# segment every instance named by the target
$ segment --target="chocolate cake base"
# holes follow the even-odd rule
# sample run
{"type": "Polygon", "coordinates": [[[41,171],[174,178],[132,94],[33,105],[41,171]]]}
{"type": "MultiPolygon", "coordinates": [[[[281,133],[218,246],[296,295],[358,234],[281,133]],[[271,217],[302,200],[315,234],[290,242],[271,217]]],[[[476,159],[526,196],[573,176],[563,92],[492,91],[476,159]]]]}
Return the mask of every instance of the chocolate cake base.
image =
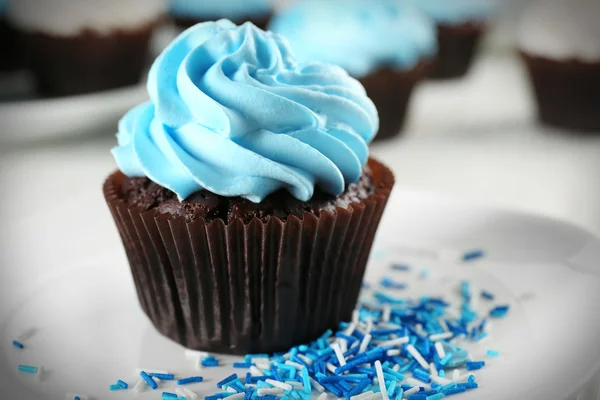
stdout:
{"type": "Polygon", "coordinates": [[[430,71],[431,63],[427,61],[423,61],[410,71],[400,71],[390,68],[381,69],[364,77],[359,79],[361,83],[365,88],[369,98],[373,101],[379,113],[380,125],[379,131],[375,139],[375,141],[392,138],[400,133],[404,124],[406,115],[413,90],[416,84],[427,76],[430,71]]]}
{"type": "MultiPolygon", "coordinates": [[[[257,16],[245,18],[237,19],[231,19],[233,21],[236,25],[240,25],[248,21],[252,22],[254,25],[263,30],[267,30],[267,28],[271,18],[271,14],[264,16],[257,16]]],[[[174,16],[173,18],[177,26],[183,29],[189,28],[190,27],[201,22],[214,21],[224,18],[230,19],[230,18],[226,17],[221,17],[213,19],[209,19],[191,18],[186,17],[174,16]]]]}
{"type": "Polygon", "coordinates": [[[485,31],[485,27],[484,23],[470,22],[458,25],[454,25],[438,24],[437,28],[438,44],[438,53],[433,72],[430,77],[434,79],[449,79],[462,77],[467,74],[472,63],[479,41],[485,31]]]}
{"type": "Polygon", "coordinates": [[[307,203],[292,200],[288,194],[280,192],[260,204],[253,204],[239,198],[228,199],[203,191],[180,203],[169,191],[142,180],[126,178],[120,171],[110,176],[104,184],[104,194],[124,244],[142,309],[160,333],[188,348],[213,352],[239,354],[282,351],[317,338],[326,330],[336,328],[341,321],[349,320],[357,300],[374,237],[394,182],[392,171],[374,160],[369,160],[370,173],[337,198],[322,194],[307,203]]]}
{"type": "Polygon", "coordinates": [[[16,33],[4,18],[0,18],[0,71],[6,71],[15,69],[19,67],[20,63],[18,58],[16,42],[16,33]]]}
{"type": "Polygon", "coordinates": [[[19,31],[18,37],[27,65],[35,74],[40,94],[51,96],[73,95],[110,89],[136,84],[140,82],[145,65],[150,40],[154,24],[129,31],[116,31],[106,34],[89,31],[85,31],[75,36],[56,36],[37,32],[19,31]]]}
{"type": "Polygon", "coordinates": [[[528,54],[522,53],[530,75],[538,105],[538,113],[541,121],[550,125],[575,131],[600,134],[600,62],[583,62],[575,60],[554,60],[528,54]]]}

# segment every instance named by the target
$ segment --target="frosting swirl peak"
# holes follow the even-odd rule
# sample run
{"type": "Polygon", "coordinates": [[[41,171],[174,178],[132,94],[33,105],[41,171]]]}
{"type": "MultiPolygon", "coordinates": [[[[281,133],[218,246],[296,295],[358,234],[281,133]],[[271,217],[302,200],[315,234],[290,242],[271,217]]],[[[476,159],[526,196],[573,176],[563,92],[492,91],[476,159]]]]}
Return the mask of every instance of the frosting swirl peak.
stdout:
{"type": "Polygon", "coordinates": [[[241,196],[258,203],[272,192],[283,188],[302,201],[310,200],[316,186],[333,195],[341,194],[347,185],[357,181],[368,158],[367,143],[371,141],[378,129],[377,112],[362,86],[339,67],[320,63],[297,64],[287,42],[282,36],[260,30],[249,22],[239,27],[227,20],[197,24],[183,33],[155,60],[149,73],[148,86],[151,101],[133,109],[119,122],[118,145],[112,151],[121,172],[131,177],[144,176],[173,191],[182,199],[203,188],[223,196],[241,196]]]}

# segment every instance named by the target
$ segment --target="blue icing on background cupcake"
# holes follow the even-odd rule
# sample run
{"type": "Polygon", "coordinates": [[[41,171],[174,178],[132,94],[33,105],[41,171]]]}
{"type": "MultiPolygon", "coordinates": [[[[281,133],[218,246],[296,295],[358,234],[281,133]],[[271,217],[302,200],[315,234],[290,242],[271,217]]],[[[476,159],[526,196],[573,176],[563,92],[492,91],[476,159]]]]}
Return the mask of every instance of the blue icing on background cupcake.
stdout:
{"type": "Polygon", "coordinates": [[[498,5],[498,0],[406,0],[406,2],[412,4],[438,23],[451,24],[459,24],[471,21],[485,21],[494,12],[498,5]]]}
{"type": "Polygon", "coordinates": [[[4,16],[7,5],[8,0],[0,0],[0,17],[2,17],[4,16]]]}
{"type": "Polygon", "coordinates": [[[295,3],[274,17],[269,28],[273,31],[282,34],[288,38],[298,60],[316,60],[335,64],[340,66],[356,77],[363,77],[383,66],[391,66],[400,70],[408,70],[416,66],[421,60],[430,58],[436,54],[436,36],[434,23],[409,4],[390,0],[367,1],[363,0],[304,0],[295,3]]]}
{"type": "Polygon", "coordinates": [[[271,0],[171,0],[171,13],[177,17],[195,18],[207,20],[223,17],[227,17],[231,19],[238,19],[247,17],[268,15],[272,10],[273,6],[271,0]]]}

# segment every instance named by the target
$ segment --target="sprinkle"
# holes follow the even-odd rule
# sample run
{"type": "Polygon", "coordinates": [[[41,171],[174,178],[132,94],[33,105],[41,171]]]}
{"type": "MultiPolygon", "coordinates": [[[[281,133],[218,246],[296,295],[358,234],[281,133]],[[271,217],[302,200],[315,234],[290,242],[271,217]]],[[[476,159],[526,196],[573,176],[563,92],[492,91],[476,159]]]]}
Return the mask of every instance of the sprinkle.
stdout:
{"type": "Polygon", "coordinates": [[[292,386],[288,384],[271,379],[266,379],[265,382],[275,387],[288,391],[292,390],[292,386]]]}
{"type": "Polygon", "coordinates": [[[24,349],[24,345],[20,342],[16,340],[15,339],[12,343],[15,348],[20,349],[24,349]]]}
{"type": "Polygon", "coordinates": [[[385,288],[390,289],[397,289],[401,290],[406,288],[406,284],[400,283],[395,281],[388,277],[386,277],[381,280],[380,285],[385,288]]]}
{"type": "Polygon", "coordinates": [[[498,357],[500,355],[499,351],[488,349],[486,353],[487,356],[490,357],[498,357]]]}
{"type": "Polygon", "coordinates": [[[301,371],[301,376],[305,393],[309,395],[312,391],[312,389],[307,368],[303,368],[301,371]]]}
{"type": "Polygon", "coordinates": [[[495,296],[491,293],[487,291],[483,290],[481,292],[481,297],[482,297],[487,300],[491,300],[490,301],[495,299],[495,296]]]}
{"type": "Polygon", "coordinates": [[[110,385],[109,390],[111,391],[115,391],[122,390],[122,388],[117,384],[112,384],[114,385],[110,385]]]}
{"type": "Polygon", "coordinates": [[[410,271],[410,266],[405,264],[394,264],[393,266],[392,264],[392,269],[398,271],[410,271]]]}
{"type": "Polygon", "coordinates": [[[378,347],[390,347],[404,344],[409,343],[410,338],[407,336],[389,340],[378,344],[378,347]]]}
{"type": "Polygon", "coordinates": [[[510,306],[506,305],[502,305],[504,306],[497,306],[492,309],[489,314],[491,318],[492,317],[497,318],[501,318],[505,317],[508,312],[510,306]]]}
{"type": "Polygon", "coordinates": [[[439,358],[442,359],[446,357],[446,354],[442,344],[443,343],[437,342],[434,345],[434,347],[439,358]]]}
{"type": "Polygon", "coordinates": [[[224,386],[233,381],[237,379],[238,379],[237,373],[236,375],[235,373],[231,375],[217,383],[217,386],[220,390],[224,386]]]}
{"type": "Polygon", "coordinates": [[[389,398],[385,384],[381,362],[378,360],[374,363],[376,370],[378,383],[379,385],[379,389],[381,390],[382,396],[384,400],[389,400],[389,398]]]}
{"type": "Polygon", "coordinates": [[[121,380],[118,380],[117,382],[117,386],[118,384],[120,388],[124,389],[128,389],[129,385],[125,382],[121,380]]]}
{"type": "Polygon", "coordinates": [[[421,279],[425,279],[429,277],[430,273],[431,272],[427,269],[422,269],[420,272],[419,276],[421,279]]]}
{"type": "Polygon", "coordinates": [[[148,373],[148,375],[154,378],[162,380],[174,380],[175,378],[173,374],[168,374],[158,373],[150,372],[152,373],[148,373]]]}
{"type": "Polygon", "coordinates": [[[325,388],[314,379],[311,377],[310,376],[309,380],[312,386],[313,387],[318,391],[322,393],[326,392],[325,391],[325,388]]]}
{"type": "Polygon", "coordinates": [[[372,336],[370,334],[366,334],[368,335],[365,335],[360,345],[359,349],[359,353],[364,353],[366,350],[371,340],[372,336]]]}
{"type": "Polygon", "coordinates": [[[152,369],[143,369],[140,368],[136,369],[136,374],[138,374],[138,375],[143,371],[150,375],[151,374],[169,374],[169,372],[165,371],[156,370],[152,369]]]}
{"type": "Polygon", "coordinates": [[[426,397],[426,400],[438,400],[446,396],[445,395],[444,393],[437,393],[426,397]]]}
{"type": "Polygon", "coordinates": [[[441,333],[432,335],[429,336],[429,340],[435,342],[437,341],[449,339],[453,337],[455,335],[451,332],[443,332],[445,333],[441,333]]]}
{"type": "Polygon", "coordinates": [[[165,400],[176,400],[180,397],[177,394],[168,392],[163,392],[162,395],[162,399],[165,400]]]}
{"type": "Polygon", "coordinates": [[[477,361],[475,362],[467,362],[466,365],[466,369],[469,371],[481,369],[484,365],[485,367],[485,361],[477,361]]]}
{"type": "Polygon", "coordinates": [[[37,374],[39,370],[39,368],[34,366],[19,365],[18,368],[19,371],[31,374],[37,374]]]}
{"type": "Polygon", "coordinates": [[[177,385],[184,385],[194,383],[198,383],[203,382],[203,377],[199,376],[194,376],[192,377],[184,378],[180,379],[177,381],[177,385]]]}
{"type": "Polygon", "coordinates": [[[141,378],[153,389],[151,390],[156,390],[158,387],[157,383],[153,380],[153,378],[149,376],[146,372],[142,371],[140,374],[141,378]]]}
{"type": "Polygon", "coordinates": [[[333,349],[338,361],[339,365],[342,366],[346,365],[346,362],[343,355],[341,350],[338,344],[336,343],[335,343],[331,345],[332,350],[333,349]]]}
{"type": "Polygon", "coordinates": [[[412,356],[423,368],[428,369],[429,365],[424,359],[422,355],[416,349],[412,344],[406,345],[406,349],[412,356]]]}
{"type": "Polygon", "coordinates": [[[483,250],[473,250],[467,252],[463,254],[462,259],[465,262],[476,260],[485,256],[485,254],[483,250]]]}

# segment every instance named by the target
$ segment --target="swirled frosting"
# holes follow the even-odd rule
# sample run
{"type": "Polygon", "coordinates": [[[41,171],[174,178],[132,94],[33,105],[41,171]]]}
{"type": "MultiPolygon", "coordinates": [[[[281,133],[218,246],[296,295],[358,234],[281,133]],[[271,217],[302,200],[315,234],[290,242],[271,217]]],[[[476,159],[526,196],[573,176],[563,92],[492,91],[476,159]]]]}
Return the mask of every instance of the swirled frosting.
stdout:
{"type": "Polygon", "coordinates": [[[433,19],[438,23],[451,24],[460,24],[473,21],[486,21],[498,6],[499,0],[403,0],[415,6],[429,17],[433,19]]]}
{"type": "Polygon", "coordinates": [[[269,27],[273,32],[282,33],[289,41],[298,59],[302,61],[315,60],[336,64],[347,70],[352,76],[361,77],[384,65],[391,66],[401,70],[412,69],[420,60],[433,56],[437,46],[435,24],[411,5],[394,0],[302,0],[290,5],[274,17],[269,27]]]}
{"type": "Polygon", "coordinates": [[[245,17],[268,15],[272,10],[273,6],[273,0],[171,0],[171,13],[176,16],[197,18],[208,19],[212,19],[225,17],[233,19],[237,19],[245,17]]]}
{"type": "Polygon", "coordinates": [[[378,129],[378,116],[375,108],[362,86],[339,67],[320,63],[297,64],[286,40],[280,35],[263,31],[248,22],[239,27],[227,20],[197,24],[181,34],[155,61],[149,73],[148,86],[151,101],[134,108],[119,122],[118,145],[112,150],[119,169],[130,177],[145,177],[175,192],[181,200],[202,188],[227,197],[240,196],[257,203],[271,193],[283,188],[302,201],[312,198],[315,185],[334,196],[342,193],[347,185],[357,181],[368,158],[367,143],[371,141],[378,129]]]}

